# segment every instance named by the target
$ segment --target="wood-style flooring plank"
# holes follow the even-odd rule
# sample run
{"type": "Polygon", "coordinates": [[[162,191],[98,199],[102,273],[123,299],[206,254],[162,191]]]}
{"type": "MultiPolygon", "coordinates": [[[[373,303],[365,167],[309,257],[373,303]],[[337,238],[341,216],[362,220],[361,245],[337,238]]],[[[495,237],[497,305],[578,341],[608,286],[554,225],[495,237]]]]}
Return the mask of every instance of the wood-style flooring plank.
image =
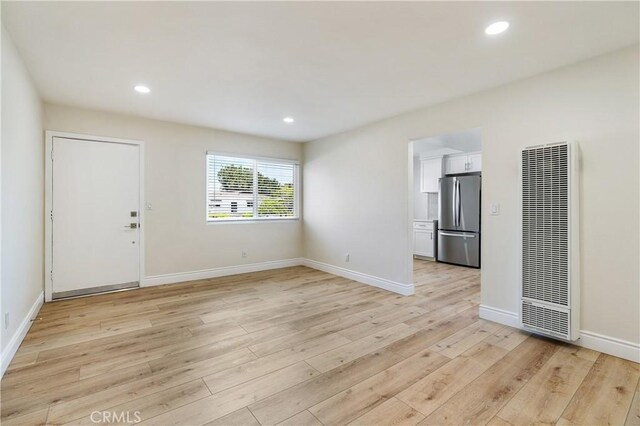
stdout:
{"type": "Polygon", "coordinates": [[[625,426],[640,426],[640,379],[636,389],[635,394],[625,422],[625,426]]]}
{"type": "Polygon", "coordinates": [[[229,414],[212,421],[205,423],[206,426],[260,426],[259,422],[255,418],[247,408],[243,408],[229,414]]]}
{"type": "Polygon", "coordinates": [[[418,424],[424,419],[424,415],[420,413],[394,397],[385,401],[373,409],[349,423],[349,426],[393,425],[394,426],[412,426],[418,424]]]}
{"type": "Polygon", "coordinates": [[[620,425],[625,423],[640,376],[640,365],[633,362],[604,354],[601,354],[595,362],[573,397],[570,403],[561,417],[570,424],[597,425],[620,425]]]}
{"type": "Polygon", "coordinates": [[[485,424],[495,416],[498,412],[550,358],[558,348],[555,344],[546,340],[535,338],[529,338],[519,345],[467,386],[443,404],[423,421],[424,425],[437,424],[467,424],[480,425],[485,424]]]}
{"type": "Polygon", "coordinates": [[[181,385],[205,375],[253,360],[255,356],[245,347],[196,364],[151,375],[136,381],[108,388],[100,391],[77,395],[75,399],[56,404],[50,406],[48,421],[52,423],[65,423],[88,415],[98,407],[108,407],[117,405],[181,385]]]}
{"type": "Polygon", "coordinates": [[[321,372],[325,372],[354,360],[403,338],[415,334],[418,330],[404,324],[399,324],[382,331],[347,344],[307,360],[309,364],[321,372]]]}
{"type": "Polygon", "coordinates": [[[483,373],[490,367],[506,355],[508,351],[502,348],[483,342],[478,344],[401,392],[396,397],[425,415],[429,415],[483,373]]]}
{"type": "Polygon", "coordinates": [[[386,348],[379,351],[373,352],[342,366],[324,373],[313,379],[293,387],[249,406],[250,410],[262,425],[274,425],[289,418],[303,410],[307,409],[401,361],[403,357],[386,348]]]}
{"type": "Polygon", "coordinates": [[[213,392],[218,392],[272,372],[293,364],[313,356],[350,343],[348,339],[336,333],[334,333],[319,338],[308,341],[290,349],[286,349],[258,359],[204,377],[205,382],[213,392]]]}
{"type": "Polygon", "coordinates": [[[13,417],[2,420],[2,425],[7,426],[23,426],[27,425],[34,426],[46,425],[47,423],[48,408],[43,408],[38,410],[29,412],[29,413],[21,416],[13,417]]]}
{"type": "Polygon", "coordinates": [[[89,426],[95,425],[95,411],[114,413],[121,416],[125,412],[124,421],[110,421],[109,424],[120,424],[125,425],[133,422],[137,423],[176,409],[192,402],[202,399],[211,395],[211,393],[205,384],[200,378],[196,380],[180,385],[140,398],[118,405],[110,407],[100,407],[87,417],[71,421],[69,424],[89,426]]]}
{"type": "Polygon", "coordinates": [[[151,374],[151,370],[147,364],[143,364],[94,377],[88,380],[82,380],[74,382],[57,384],[54,388],[48,381],[34,382],[29,385],[19,389],[20,391],[13,390],[3,394],[2,409],[3,420],[28,413],[41,407],[64,403],[78,398],[85,395],[92,394],[120,385],[134,382],[140,379],[147,377],[151,374]]]}
{"type": "Polygon", "coordinates": [[[323,426],[323,424],[314,416],[307,410],[305,410],[278,424],[278,426],[323,426]]]}
{"type": "Polygon", "coordinates": [[[447,357],[428,350],[424,350],[381,372],[337,394],[310,408],[309,411],[324,424],[346,424],[386,401],[390,395],[395,395],[449,361],[447,357]]]}
{"type": "Polygon", "coordinates": [[[594,362],[570,354],[564,351],[558,350],[549,360],[506,405],[497,413],[500,418],[514,425],[526,425],[534,423],[555,424],[561,415],[592,366],[594,362]]]}
{"type": "Polygon", "coordinates": [[[304,362],[301,362],[226,390],[145,421],[139,424],[156,425],[178,425],[182,424],[195,425],[200,425],[217,419],[249,405],[250,403],[261,400],[280,391],[305,381],[317,375],[317,371],[304,362]]]}
{"type": "Polygon", "coordinates": [[[503,328],[501,325],[485,320],[478,320],[478,321],[446,338],[431,346],[432,350],[437,352],[452,359],[458,356],[467,350],[488,337],[493,333],[503,328]]]}
{"type": "Polygon", "coordinates": [[[496,415],[487,423],[487,426],[515,426],[510,423],[500,418],[500,417],[496,415]]]}

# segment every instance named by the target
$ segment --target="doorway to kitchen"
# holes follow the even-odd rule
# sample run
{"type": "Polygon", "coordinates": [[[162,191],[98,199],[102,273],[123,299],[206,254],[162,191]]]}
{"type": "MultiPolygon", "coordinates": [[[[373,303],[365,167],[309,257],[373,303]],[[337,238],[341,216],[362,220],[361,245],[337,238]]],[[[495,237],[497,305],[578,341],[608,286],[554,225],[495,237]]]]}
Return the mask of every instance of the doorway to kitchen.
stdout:
{"type": "Polygon", "coordinates": [[[411,200],[410,225],[411,256],[416,292],[426,284],[446,286],[443,282],[455,277],[478,277],[481,264],[481,238],[482,144],[480,127],[438,135],[420,138],[410,141],[411,158],[409,168],[411,175],[409,192],[411,200]]]}

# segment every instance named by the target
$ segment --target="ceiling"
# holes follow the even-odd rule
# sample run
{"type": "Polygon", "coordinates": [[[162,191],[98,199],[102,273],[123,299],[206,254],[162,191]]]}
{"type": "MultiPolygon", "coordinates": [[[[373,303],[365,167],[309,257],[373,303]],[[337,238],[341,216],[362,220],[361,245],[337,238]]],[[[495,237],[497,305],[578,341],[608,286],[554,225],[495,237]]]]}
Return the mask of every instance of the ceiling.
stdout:
{"type": "Polygon", "coordinates": [[[637,43],[639,36],[639,2],[2,2],[2,18],[23,57],[45,101],[135,115],[297,141],[308,141],[353,128],[387,117],[502,84],[637,43]],[[500,36],[486,36],[483,31],[486,25],[497,20],[510,20],[511,28],[500,36]],[[131,90],[138,83],[149,85],[152,92],[144,96],[131,90]],[[294,116],[294,124],[283,123],[284,116],[294,116]]]}
{"type": "Polygon", "coordinates": [[[481,138],[481,128],[474,128],[466,130],[414,140],[414,144],[413,148],[414,156],[423,156],[428,155],[439,156],[456,153],[467,152],[474,152],[481,151],[482,147],[481,138]]]}

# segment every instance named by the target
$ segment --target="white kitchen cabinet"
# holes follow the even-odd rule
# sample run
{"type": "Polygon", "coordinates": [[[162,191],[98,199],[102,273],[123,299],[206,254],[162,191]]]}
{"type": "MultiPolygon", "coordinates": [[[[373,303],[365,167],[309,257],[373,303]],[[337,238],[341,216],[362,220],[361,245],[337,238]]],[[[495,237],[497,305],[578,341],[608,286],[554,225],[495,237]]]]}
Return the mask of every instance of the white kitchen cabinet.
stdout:
{"type": "Polygon", "coordinates": [[[445,174],[454,174],[474,172],[480,172],[482,168],[482,160],[481,153],[467,153],[463,154],[449,155],[445,157],[445,174]]]}
{"type": "Polygon", "coordinates": [[[421,177],[420,184],[421,192],[439,192],[439,184],[438,179],[442,177],[442,157],[438,157],[436,158],[422,159],[420,163],[421,165],[420,169],[421,177]]]}
{"type": "Polygon", "coordinates": [[[468,165],[469,172],[480,172],[482,169],[482,157],[481,153],[472,153],[474,154],[469,154],[468,158],[468,162],[469,166],[468,165]]]}
{"type": "Polygon", "coordinates": [[[468,155],[452,155],[445,157],[445,168],[446,174],[451,174],[466,173],[467,171],[468,155]]]}
{"type": "Polygon", "coordinates": [[[435,237],[436,239],[433,222],[419,222],[414,222],[413,245],[414,245],[413,250],[414,255],[435,258],[435,237]]]}

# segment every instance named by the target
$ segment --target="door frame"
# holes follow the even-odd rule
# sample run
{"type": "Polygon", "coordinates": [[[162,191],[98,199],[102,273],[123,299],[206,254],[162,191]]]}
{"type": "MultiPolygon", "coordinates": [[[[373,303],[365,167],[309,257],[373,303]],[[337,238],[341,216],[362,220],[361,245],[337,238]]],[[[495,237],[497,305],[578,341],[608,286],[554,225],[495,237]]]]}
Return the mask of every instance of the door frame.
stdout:
{"type": "Polygon", "coordinates": [[[44,275],[45,291],[45,302],[51,302],[53,291],[53,273],[52,269],[53,243],[52,212],[53,181],[52,176],[53,169],[52,156],[53,141],[55,137],[83,141],[109,143],[124,144],[138,146],[139,152],[139,224],[140,240],[138,248],[139,276],[139,288],[143,285],[144,274],[145,242],[144,234],[146,228],[144,218],[145,207],[144,194],[144,142],[139,140],[122,139],[109,137],[45,130],[45,137],[45,231],[45,266],[44,275]]]}

